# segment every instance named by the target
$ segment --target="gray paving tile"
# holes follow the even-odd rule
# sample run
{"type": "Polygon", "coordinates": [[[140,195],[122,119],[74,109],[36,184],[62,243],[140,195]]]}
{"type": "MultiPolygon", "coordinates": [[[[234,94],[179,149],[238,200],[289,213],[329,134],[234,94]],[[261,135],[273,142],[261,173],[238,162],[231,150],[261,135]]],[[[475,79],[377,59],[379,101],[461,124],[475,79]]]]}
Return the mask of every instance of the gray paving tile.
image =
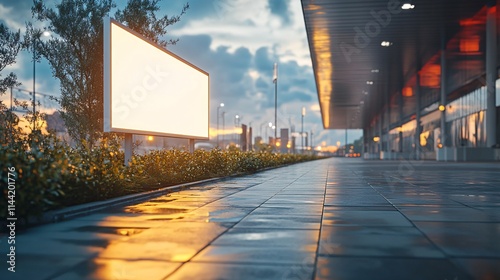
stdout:
{"type": "Polygon", "coordinates": [[[272,215],[266,215],[250,214],[235,226],[235,228],[263,228],[286,229],[315,229],[319,230],[321,225],[321,216],[301,216],[293,215],[295,216],[272,215]]]}
{"type": "Polygon", "coordinates": [[[306,247],[317,246],[319,235],[319,230],[306,230],[284,229],[271,229],[249,228],[235,228],[230,230],[221,236],[212,243],[214,245],[248,246],[257,247],[265,247],[269,248],[274,247],[285,247],[302,248],[306,247]]]}
{"type": "Polygon", "coordinates": [[[375,226],[413,226],[401,213],[394,211],[378,211],[374,210],[362,211],[357,211],[353,210],[349,211],[340,210],[338,211],[336,210],[324,209],[329,211],[327,212],[325,211],[323,218],[323,225],[352,225],[375,226]]]}
{"type": "Polygon", "coordinates": [[[498,238],[500,235],[500,223],[469,223],[447,222],[415,222],[416,226],[435,244],[440,248],[448,255],[454,257],[500,258],[500,243],[498,238]]]}
{"type": "Polygon", "coordinates": [[[407,257],[434,258],[445,258],[444,254],[438,249],[423,235],[415,228],[411,227],[348,227],[322,226],[319,253],[322,255],[335,256],[352,256],[407,257]]]}
{"type": "Polygon", "coordinates": [[[400,258],[353,258],[337,257],[333,258],[327,257],[319,257],[316,270],[316,280],[325,279],[360,280],[364,279],[377,280],[397,280],[401,279],[410,280],[443,280],[447,279],[452,280],[456,279],[461,280],[472,279],[464,272],[449,261],[445,259],[418,259],[408,258],[404,259],[400,258]]]}
{"type": "Polygon", "coordinates": [[[452,262],[458,266],[463,268],[470,275],[475,279],[482,279],[486,280],[493,279],[500,279],[500,258],[493,259],[452,259],[452,262]]]}
{"type": "Polygon", "coordinates": [[[313,274],[313,266],[308,264],[298,265],[278,265],[234,264],[201,263],[191,262],[184,265],[177,271],[168,278],[168,280],[191,280],[195,279],[200,280],[228,279],[249,280],[261,279],[264,280],[287,279],[311,279],[313,274]]]}
{"type": "Polygon", "coordinates": [[[409,219],[413,221],[432,221],[455,222],[500,222],[500,216],[496,216],[491,213],[471,208],[463,207],[457,207],[435,206],[429,207],[419,207],[417,206],[411,207],[402,206],[397,208],[409,219]]]}
{"type": "Polygon", "coordinates": [[[257,263],[264,264],[295,264],[300,265],[304,263],[308,265],[314,264],[315,259],[316,247],[311,246],[300,248],[293,248],[285,247],[272,249],[264,247],[225,246],[210,246],[201,251],[195,258],[194,256],[193,261],[209,262],[230,263],[253,264],[257,263]]]}
{"type": "Polygon", "coordinates": [[[322,210],[323,206],[314,204],[310,205],[285,205],[281,204],[265,203],[260,207],[256,209],[252,212],[253,214],[268,215],[290,215],[294,216],[299,215],[307,215],[322,216],[322,210]]]}
{"type": "Polygon", "coordinates": [[[140,260],[99,259],[98,258],[83,262],[76,266],[52,279],[57,280],[73,280],[87,279],[100,280],[121,279],[140,280],[144,279],[153,280],[159,280],[163,279],[177,268],[181,266],[181,263],[174,263],[162,261],[140,260]]]}

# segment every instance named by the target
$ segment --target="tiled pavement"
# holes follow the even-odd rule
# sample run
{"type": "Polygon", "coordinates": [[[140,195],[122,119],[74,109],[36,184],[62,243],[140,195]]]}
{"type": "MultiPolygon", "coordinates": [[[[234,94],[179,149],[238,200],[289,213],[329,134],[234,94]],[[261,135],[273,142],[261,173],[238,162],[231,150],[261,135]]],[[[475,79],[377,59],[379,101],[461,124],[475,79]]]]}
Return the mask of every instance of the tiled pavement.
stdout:
{"type": "Polygon", "coordinates": [[[144,203],[113,209],[65,222],[37,227],[17,234],[16,274],[7,272],[4,236],[0,242],[3,258],[0,279],[270,279],[435,279],[439,280],[500,279],[500,164],[415,162],[385,162],[354,159],[325,159],[276,169],[197,187],[163,196],[144,203]]]}

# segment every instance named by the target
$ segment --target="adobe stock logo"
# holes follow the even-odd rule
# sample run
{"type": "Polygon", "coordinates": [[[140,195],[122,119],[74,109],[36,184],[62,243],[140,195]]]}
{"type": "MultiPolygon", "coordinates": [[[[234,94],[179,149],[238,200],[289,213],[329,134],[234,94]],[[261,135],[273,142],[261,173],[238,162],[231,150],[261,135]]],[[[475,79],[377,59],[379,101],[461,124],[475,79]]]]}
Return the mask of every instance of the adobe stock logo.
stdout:
{"type": "Polygon", "coordinates": [[[113,104],[113,115],[117,114],[120,118],[122,120],[126,119],[129,115],[132,109],[137,108],[138,104],[145,100],[148,95],[153,91],[159,87],[165,79],[169,77],[169,73],[163,70],[158,66],[154,69],[148,65],[145,69],[145,73],[140,84],[132,88],[127,94],[123,94],[118,97],[117,103],[113,104]]]}
{"type": "Polygon", "coordinates": [[[353,54],[360,54],[362,49],[366,48],[370,43],[372,39],[380,34],[382,28],[387,27],[390,23],[392,19],[392,16],[401,13],[401,1],[395,0],[390,0],[387,4],[387,10],[381,10],[377,12],[373,10],[370,13],[372,20],[368,21],[365,25],[363,29],[358,26],[354,27],[355,34],[353,39],[353,43],[349,43],[343,42],[340,44],[340,48],[347,62],[351,63],[353,54]]]}

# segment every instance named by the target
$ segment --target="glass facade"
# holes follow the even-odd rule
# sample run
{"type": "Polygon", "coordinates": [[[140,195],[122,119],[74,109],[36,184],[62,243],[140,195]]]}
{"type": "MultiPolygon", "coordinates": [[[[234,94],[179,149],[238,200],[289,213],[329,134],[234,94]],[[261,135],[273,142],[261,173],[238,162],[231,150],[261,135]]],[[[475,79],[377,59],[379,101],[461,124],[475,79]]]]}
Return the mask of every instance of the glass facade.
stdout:
{"type": "MultiPolygon", "coordinates": [[[[420,138],[421,152],[424,153],[423,158],[435,158],[435,154],[436,146],[439,142],[441,111],[436,110],[422,117],[421,118],[421,131],[420,138]]],[[[437,106],[432,107],[438,107],[437,106]]]]}
{"type": "MultiPolygon", "coordinates": [[[[500,80],[499,78],[496,82],[496,107],[500,107],[500,80]]],[[[499,56],[500,58],[500,55],[499,56]]]]}
{"type": "Polygon", "coordinates": [[[482,87],[462,97],[449,103],[446,109],[447,128],[449,133],[449,144],[453,147],[486,147],[486,115],[485,111],[487,106],[487,94],[486,87],[482,87]]]}
{"type": "Polygon", "coordinates": [[[399,144],[400,140],[399,135],[401,131],[403,138],[402,149],[403,147],[403,152],[408,153],[414,151],[415,145],[416,120],[412,120],[399,127],[395,128],[389,131],[389,150],[395,152],[399,152],[400,147],[399,144]]]}

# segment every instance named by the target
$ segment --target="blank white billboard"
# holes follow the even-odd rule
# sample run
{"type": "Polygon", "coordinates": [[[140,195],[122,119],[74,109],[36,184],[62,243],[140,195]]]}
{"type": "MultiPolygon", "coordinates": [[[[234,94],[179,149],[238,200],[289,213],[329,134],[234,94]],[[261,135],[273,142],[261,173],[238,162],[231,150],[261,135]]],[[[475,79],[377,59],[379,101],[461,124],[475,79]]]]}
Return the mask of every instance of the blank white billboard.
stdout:
{"type": "Polygon", "coordinates": [[[208,139],[209,127],[209,74],[163,48],[149,41],[140,35],[110,18],[105,18],[104,23],[104,131],[177,137],[195,139],[208,139]]]}

